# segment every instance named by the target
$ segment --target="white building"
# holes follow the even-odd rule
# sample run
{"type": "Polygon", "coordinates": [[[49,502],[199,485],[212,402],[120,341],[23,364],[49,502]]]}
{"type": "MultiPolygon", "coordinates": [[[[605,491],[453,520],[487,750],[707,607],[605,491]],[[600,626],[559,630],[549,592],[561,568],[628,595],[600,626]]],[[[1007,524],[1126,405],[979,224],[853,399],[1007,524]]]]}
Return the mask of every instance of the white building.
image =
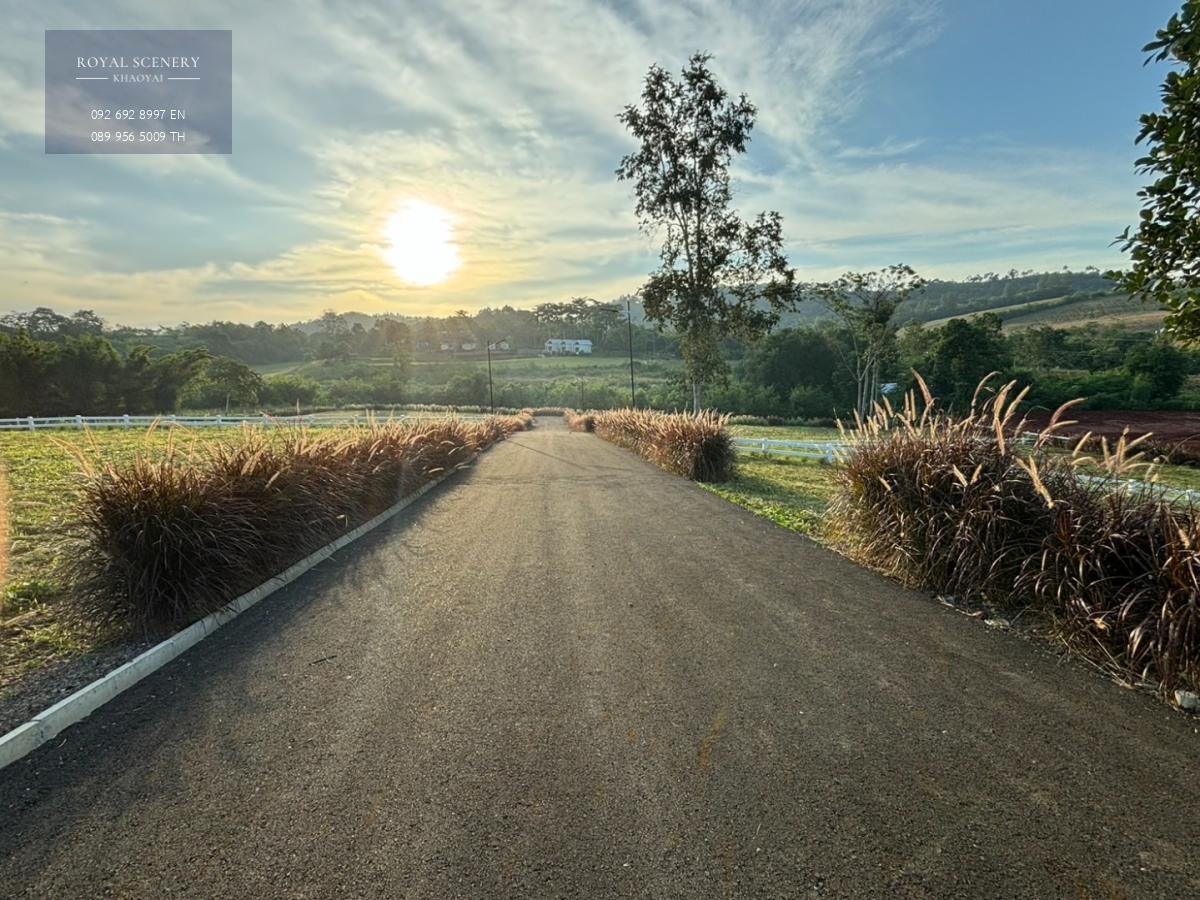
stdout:
{"type": "Polygon", "coordinates": [[[545,353],[553,355],[592,355],[592,341],[587,339],[563,339],[548,339],[545,343],[545,353]]]}

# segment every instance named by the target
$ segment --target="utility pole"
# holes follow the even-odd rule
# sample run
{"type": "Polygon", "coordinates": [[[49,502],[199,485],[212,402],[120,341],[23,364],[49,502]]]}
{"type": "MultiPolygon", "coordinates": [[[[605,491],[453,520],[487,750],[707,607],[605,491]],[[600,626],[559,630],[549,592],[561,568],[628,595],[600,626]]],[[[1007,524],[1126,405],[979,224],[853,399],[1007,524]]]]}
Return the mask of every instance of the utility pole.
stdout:
{"type": "Polygon", "coordinates": [[[490,339],[487,342],[488,382],[489,380],[489,403],[492,415],[495,414],[494,396],[491,357],[492,343],[490,339]]]}
{"type": "Polygon", "coordinates": [[[634,375],[634,365],[632,335],[631,302],[627,296],[626,299],[627,324],[628,334],[629,363],[630,369],[630,386],[631,396],[630,409],[636,408],[636,401],[634,375]]]}

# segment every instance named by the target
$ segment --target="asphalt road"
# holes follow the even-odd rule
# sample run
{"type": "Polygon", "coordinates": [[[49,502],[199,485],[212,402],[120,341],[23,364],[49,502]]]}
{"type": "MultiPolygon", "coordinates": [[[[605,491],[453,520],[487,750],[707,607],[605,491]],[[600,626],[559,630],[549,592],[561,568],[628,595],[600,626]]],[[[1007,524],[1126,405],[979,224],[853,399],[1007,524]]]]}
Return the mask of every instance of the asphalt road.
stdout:
{"type": "Polygon", "coordinates": [[[589,435],[571,434],[544,418],[367,538],[263,603],[32,756],[0,773],[0,896],[391,897],[1200,897],[1200,723],[888,582],[589,435]]]}

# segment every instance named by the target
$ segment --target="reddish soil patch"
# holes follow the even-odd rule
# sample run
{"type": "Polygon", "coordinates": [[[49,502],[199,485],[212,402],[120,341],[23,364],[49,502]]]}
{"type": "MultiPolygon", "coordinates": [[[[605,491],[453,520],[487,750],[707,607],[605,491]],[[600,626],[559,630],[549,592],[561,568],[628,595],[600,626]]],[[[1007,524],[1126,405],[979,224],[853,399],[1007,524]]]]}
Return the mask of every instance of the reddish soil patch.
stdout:
{"type": "MultiPolygon", "coordinates": [[[[1148,443],[1157,449],[1186,451],[1189,455],[1200,454],[1200,412],[1168,411],[1073,410],[1065,417],[1078,423],[1058,430],[1059,434],[1080,437],[1089,431],[1099,437],[1118,438],[1127,426],[1134,437],[1151,432],[1148,443]]],[[[1035,428],[1045,427],[1049,420],[1049,412],[1030,413],[1028,424],[1035,428]]]]}

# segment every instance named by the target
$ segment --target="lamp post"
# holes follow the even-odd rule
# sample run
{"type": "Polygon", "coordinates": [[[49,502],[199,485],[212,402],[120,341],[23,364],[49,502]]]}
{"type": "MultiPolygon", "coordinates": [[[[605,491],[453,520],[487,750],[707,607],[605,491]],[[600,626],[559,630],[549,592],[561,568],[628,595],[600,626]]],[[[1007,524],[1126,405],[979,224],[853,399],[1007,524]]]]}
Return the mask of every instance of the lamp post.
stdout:
{"type": "MultiPolygon", "coordinates": [[[[627,329],[628,337],[629,366],[630,388],[630,408],[636,408],[636,400],[634,374],[634,362],[632,340],[632,325],[630,299],[626,298],[627,329]]],[[[620,312],[619,307],[605,305],[596,307],[602,309],[616,313],[620,312]]]]}
{"type": "Polygon", "coordinates": [[[630,298],[626,297],[626,303],[628,342],[630,375],[631,409],[636,408],[636,401],[634,375],[634,365],[632,339],[632,330],[631,303],[630,298]]]}
{"type": "Polygon", "coordinates": [[[489,403],[492,416],[495,414],[494,393],[491,360],[491,352],[493,344],[490,339],[486,342],[487,352],[488,375],[489,387],[489,403]]]}

